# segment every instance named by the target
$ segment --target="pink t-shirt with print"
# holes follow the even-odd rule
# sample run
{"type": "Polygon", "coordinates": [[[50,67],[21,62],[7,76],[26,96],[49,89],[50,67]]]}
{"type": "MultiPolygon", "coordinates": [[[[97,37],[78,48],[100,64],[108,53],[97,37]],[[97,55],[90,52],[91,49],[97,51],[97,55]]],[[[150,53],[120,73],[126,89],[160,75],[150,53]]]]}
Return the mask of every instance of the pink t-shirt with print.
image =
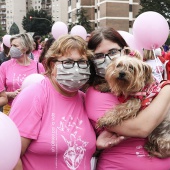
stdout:
{"type": "MultiPolygon", "coordinates": [[[[5,86],[7,92],[12,92],[18,89],[20,89],[23,81],[28,75],[35,73],[37,73],[37,62],[33,61],[35,60],[29,60],[31,61],[30,65],[25,66],[23,65],[18,64],[16,59],[12,59],[2,63],[2,64],[0,68],[0,72],[4,86],[5,86]]],[[[39,73],[44,73],[45,71],[43,65],[40,63],[38,63],[39,73]]],[[[9,104],[11,105],[12,101],[14,100],[10,99],[8,103],[9,104]]]]}
{"type": "Polygon", "coordinates": [[[55,169],[62,170],[90,170],[90,161],[92,156],[95,151],[96,145],[95,147],[96,138],[94,130],[90,123],[87,115],[85,111],[84,102],[84,95],[81,91],[76,95],[72,97],[68,97],[64,96],[57,92],[51,84],[48,78],[46,78],[38,83],[30,86],[24,89],[17,97],[13,102],[11,111],[9,117],[14,121],[18,128],[21,136],[28,138],[33,140],[22,158],[24,170],[57,170],[55,169]]]}
{"type": "MultiPolygon", "coordinates": [[[[170,170],[170,158],[165,159],[161,159],[153,157],[150,157],[146,151],[143,147],[146,141],[146,139],[138,138],[129,138],[117,145],[111,148],[104,150],[99,157],[96,170],[170,170]]],[[[89,118],[90,119],[95,123],[99,117],[100,117],[104,114],[106,110],[115,106],[115,104],[119,103],[117,99],[113,94],[109,93],[102,93],[98,91],[94,90],[94,88],[90,87],[87,92],[86,95],[86,108],[89,118]]]]}

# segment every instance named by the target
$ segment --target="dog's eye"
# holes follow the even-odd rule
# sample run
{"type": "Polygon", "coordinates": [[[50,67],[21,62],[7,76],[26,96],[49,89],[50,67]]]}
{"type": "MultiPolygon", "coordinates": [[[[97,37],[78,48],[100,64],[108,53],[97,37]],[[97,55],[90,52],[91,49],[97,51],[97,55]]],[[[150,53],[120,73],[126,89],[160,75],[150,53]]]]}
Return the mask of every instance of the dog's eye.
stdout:
{"type": "Polygon", "coordinates": [[[119,64],[118,63],[117,68],[122,66],[120,65],[122,64],[119,64]]]}
{"type": "Polygon", "coordinates": [[[133,66],[129,66],[129,68],[132,72],[134,69],[134,67],[133,66]]]}

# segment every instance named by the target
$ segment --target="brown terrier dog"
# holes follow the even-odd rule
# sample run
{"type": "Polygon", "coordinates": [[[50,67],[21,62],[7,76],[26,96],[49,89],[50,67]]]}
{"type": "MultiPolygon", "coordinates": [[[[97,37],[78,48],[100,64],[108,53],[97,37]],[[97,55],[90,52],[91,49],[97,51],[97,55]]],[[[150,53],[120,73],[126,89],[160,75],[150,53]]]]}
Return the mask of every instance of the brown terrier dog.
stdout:
{"type": "MultiPolygon", "coordinates": [[[[97,127],[109,127],[121,124],[121,122],[130,118],[136,117],[140,110],[148,106],[153,99],[159,92],[161,88],[160,84],[156,83],[152,75],[152,70],[150,66],[146,63],[141,60],[134,57],[126,56],[122,56],[120,57],[115,57],[109,65],[106,70],[106,75],[105,77],[110,87],[112,93],[118,97],[121,103],[116,106],[112,109],[106,112],[106,113],[103,117],[99,119],[97,123],[97,127]]],[[[157,152],[160,157],[166,157],[170,156],[170,114],[167,114],[165,119],[148,137],[148,141],[145,147],[150,154],[157,152]]]]}

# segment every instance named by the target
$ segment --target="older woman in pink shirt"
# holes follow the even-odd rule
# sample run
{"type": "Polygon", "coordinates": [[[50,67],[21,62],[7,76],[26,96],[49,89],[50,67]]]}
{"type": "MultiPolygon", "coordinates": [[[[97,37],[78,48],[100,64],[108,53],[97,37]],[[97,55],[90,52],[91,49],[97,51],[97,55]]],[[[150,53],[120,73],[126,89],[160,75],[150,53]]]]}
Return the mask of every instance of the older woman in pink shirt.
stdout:
{"type": "Polygon", "coordinates": [[[12,36],[10,42],[11,40],[11,44],[10,53],[11,59],[3,63],[2,64],[0,68],[0,72],[2,79],[3,84],[5,88],[8,99],[8,105],[4,106],[4,110],[3,108],[4,113],[8,114],[13,100],[20,92],[22,83],[27,76],[34,73],[42,73],[45,71],[43,65],[34,61],[29,58],[29,55],[33,48],[33,39],[29,34],[25,33],[26,34],[20,34],[12,36]]]}

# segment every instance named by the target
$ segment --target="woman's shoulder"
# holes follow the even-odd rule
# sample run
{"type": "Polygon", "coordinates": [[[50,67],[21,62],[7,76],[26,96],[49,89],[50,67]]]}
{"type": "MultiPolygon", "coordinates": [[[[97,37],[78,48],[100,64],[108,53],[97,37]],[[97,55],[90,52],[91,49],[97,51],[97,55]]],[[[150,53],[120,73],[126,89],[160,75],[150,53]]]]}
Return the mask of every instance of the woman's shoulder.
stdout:
{"type": "MultiPolygon", "coordinates": [[[[11,65],[16,63],[15,62],[14,59],[9,59],[11,60],[8,60],[2,63],[1,66],[2,67],[6,67],[11,65]]],[[[9,69],[10,67],[7,68],[9,69]]]]}

